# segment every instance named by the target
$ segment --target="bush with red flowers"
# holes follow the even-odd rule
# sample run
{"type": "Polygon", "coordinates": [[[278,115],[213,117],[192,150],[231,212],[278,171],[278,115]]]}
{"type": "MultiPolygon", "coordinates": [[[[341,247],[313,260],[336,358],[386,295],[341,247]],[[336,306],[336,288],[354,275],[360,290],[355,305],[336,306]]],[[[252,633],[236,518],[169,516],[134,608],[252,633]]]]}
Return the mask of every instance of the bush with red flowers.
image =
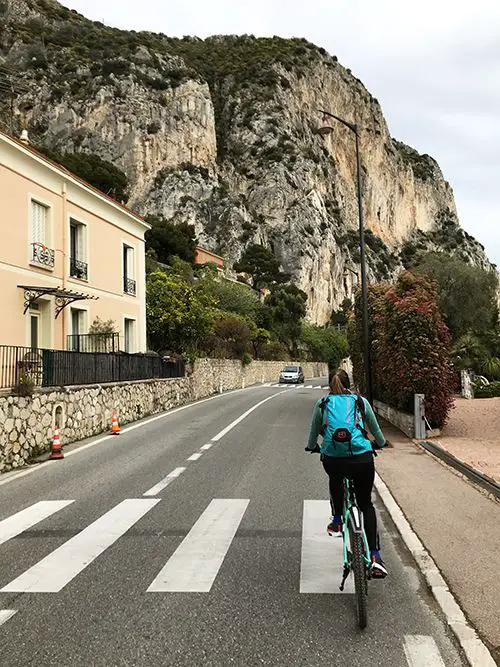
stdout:
{"type": "MultiPolygon", "coordinates": [[[[401,274],[395,284],[376,285],[369,288],[368,296],[370,339],[372,355],[372,377],[374,397],[406,412],[413,412],[414,393],[425,394],[426,418],[432,427],[442,427],[446,422],[453,404],[454,376],[453,366],[449,356],[451,337],[439,311],[436,285],[423,277],[414,275],[406,271],[401,274]]],[[[362,351],[362,320],[361,299],[358,293],[355,303],[355,316],[350,323],[349,334],[355,381],[364,378],[362,351]]],[[[360,389],[365,389],[360,381],[360,389]]]]}

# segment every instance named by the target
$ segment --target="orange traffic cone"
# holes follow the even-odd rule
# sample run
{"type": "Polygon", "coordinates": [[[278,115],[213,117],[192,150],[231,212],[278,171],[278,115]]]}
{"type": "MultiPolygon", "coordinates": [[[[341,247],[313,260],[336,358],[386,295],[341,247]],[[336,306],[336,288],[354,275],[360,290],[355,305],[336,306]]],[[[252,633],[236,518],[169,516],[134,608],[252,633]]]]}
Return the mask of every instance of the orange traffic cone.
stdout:
{"type": "Polygon", "coordinates": [[[111,434],[116,435],[120,434],[121,430],[119,425],[118,420],[116,413],[117,412],[113,412],[112,421],[112,425],[111,434]]]}
{"type": "Polygon", "coordinates": [[[63,459],[64,457],[61,444],[59,437],[59,430],[57,425],[54,430],[52,449],[48,459],[53,460],[63,459]]]}

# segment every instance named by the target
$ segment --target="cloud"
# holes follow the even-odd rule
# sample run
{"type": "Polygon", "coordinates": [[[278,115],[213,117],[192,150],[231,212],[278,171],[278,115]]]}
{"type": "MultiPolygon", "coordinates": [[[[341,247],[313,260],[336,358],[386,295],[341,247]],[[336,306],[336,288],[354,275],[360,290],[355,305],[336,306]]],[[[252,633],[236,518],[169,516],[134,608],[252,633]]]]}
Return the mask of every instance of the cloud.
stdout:
{"type": "Polygon", "coordinates": [[[125,3],[121,0],[67,0],[63,3],[92,19],[127,29],[145,29],[175,36],[193,34],[203,37],[213,34],[241,34],[303,36],[334,54],[362,80],[370,92],[380,101],[392,135],[436,159],[454,190],[461,224],[482,243],[491,259],[500,264],[500,191],[497,182],[500,171],[500,122],[500,42],[499,38],[500,4],[497,0],[477,0],[470,2],[451,0],[421,0],[417,4],[391,0],[254,0],[251,4],[230,0],[185,0],[181,3],[166,0],[144,0],[140,3],[125,3]]]}

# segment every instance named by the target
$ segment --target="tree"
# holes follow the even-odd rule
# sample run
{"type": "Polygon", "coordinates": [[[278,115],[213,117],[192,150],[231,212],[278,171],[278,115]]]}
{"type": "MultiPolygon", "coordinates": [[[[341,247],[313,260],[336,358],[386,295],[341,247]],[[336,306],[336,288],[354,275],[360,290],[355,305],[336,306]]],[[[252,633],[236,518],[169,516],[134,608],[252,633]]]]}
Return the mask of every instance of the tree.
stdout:
{"type": "Polygon", "coordinates": [[[234,264],[235,271],[249,274],[252,278],[252,284],[255,289],[259,289],[265,287],[269,288],[276,284],[280,284],[289,280],[290,276],[280,271],[279,263],[272,251],[258,244],[254,244],[249,246],[243,254],[239,262],[234,264]]]}
{"type": "MultiPolygon", "coordinates": [[[[455,375],[450,356],[451,335],[439,312],[437,286],[422,276],[416,276],[405,270],[393,285],[370,286],[368,303],[369,307],[373,366],[371,370],[374,378],[374,396],[395,407],[409,412],[413,412],[413,398],[415,393],[425,394],[426,416],[432,427],[441,427],[445,424],[453,402],[455,375]]],[[[359,366],[361,362],[363,334],[361,297],[358,292],[355,303],[355,317],[349,326],[349,336],[355,373],[359,377],[359,366]]]]}
{"type": "Polygon", "coordinates": [[[498,313],[496,307],[496,292],[498,288],[498,278],[495,271],[489,271],[467,264],[452,256],[445,253],[432,252],[421,256],[412,271],[436,281],[439,292],[439,306],[444,319],[455,339],[470,331],[482,334],[492,329],[498,320],[498,313]]]}
{"type": "Polygon", "coordinates": [[[326,328],[317,326],[303,321],[301,333],[301,342],[307,346],[310,360],[315,361],[327,362],[331,371],[337,370],[342,360],[348,356],[348,347],[346,335],[331,328],[326,328]]]}
{"type": "Polygon", "coordinates": [[[153,227],[145,234],[146,244],[146,248],[153,250],[158,261],[167,264],[172,261],[172,257],[176,256],[183,260],[193,264],[195,257],[196,239],[194,226],[184,222],[178,224],[168,221],[160,216],[147,216],[146,221],[153,227]]]}
{"type": "Polygon", "coordinates": [[[54,161],[60,164],[77,176],[89,183],[104,193],[121,203],[125,203],[128,198],[128,180],[126,174],[109,161],[104,160],[97,155],[89,153],[80,152],[76,153],[64,153],[43,146],[38,148],[38,150],[54,161]]]}
{"type": "Polygon", "coordinates": [[[261,306],[258,296],[248,285],[233,282],[215,275],[208,275],[206,278],[199,281],[205,291],[218,302],[218,306],[221,310],[239,314],[254,319],[261,306]]]}
{"type": "Polygon", "coordinates": [[[266,308],[264,318],[269,324],[266,328],[270,329],[276,336],[279,340],[287,345],[292,355],[296,356],[301,333],[301,320],[305,316],[306,312],[307,295],[301,290],[294,285],[280,285],[271,294],[266,297],[265,304],[266,308]]]}
{"type": "Polygon", "coordinates": [[[333,326],[339,326],[344,327],[347,325],[349,318],[349,313],[352,311],[353,305],[352,301],[346,297],[343,301],[338,311],[333,311],[330,320],[330,324],[333,326]]]}
{"type": "Polygon", "coordinates": [[[147,327],[150,347],[154,350],[160,352],[169,351],[181,353],[192,353],[199,349],[198,343],[212,331],[214,319],[214,301],[193,285],[189,284],[180,277],[157,271],[148,276],[146,286],[147,304],[146,302],[147,327]]]}
{"type": "Polygon", "coordinates": [[[231,313],[220,312],[214,323],[213,333],[208,336],[204,344],[206,352],[212,354],[217,357],[230,358],[241,358],[251,350],[251,324],[242,316],[231,313]]]}

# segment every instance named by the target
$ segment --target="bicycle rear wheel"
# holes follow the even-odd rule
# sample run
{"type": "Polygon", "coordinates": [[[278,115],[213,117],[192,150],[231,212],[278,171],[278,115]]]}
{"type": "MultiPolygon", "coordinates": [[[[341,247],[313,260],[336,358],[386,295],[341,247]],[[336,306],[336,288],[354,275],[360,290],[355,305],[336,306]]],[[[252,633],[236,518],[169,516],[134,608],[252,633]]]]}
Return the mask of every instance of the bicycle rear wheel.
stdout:
{"type": "Polygon", "coordinates": [[[351,528],[349,532],[352,562],[351,565],[354,577],[356,606],[358,623],[360,628],[363,629],[367,626],[367,583],[366,568],[363,556],[364,548],[362,534],[355,533],[351,528]]]}

